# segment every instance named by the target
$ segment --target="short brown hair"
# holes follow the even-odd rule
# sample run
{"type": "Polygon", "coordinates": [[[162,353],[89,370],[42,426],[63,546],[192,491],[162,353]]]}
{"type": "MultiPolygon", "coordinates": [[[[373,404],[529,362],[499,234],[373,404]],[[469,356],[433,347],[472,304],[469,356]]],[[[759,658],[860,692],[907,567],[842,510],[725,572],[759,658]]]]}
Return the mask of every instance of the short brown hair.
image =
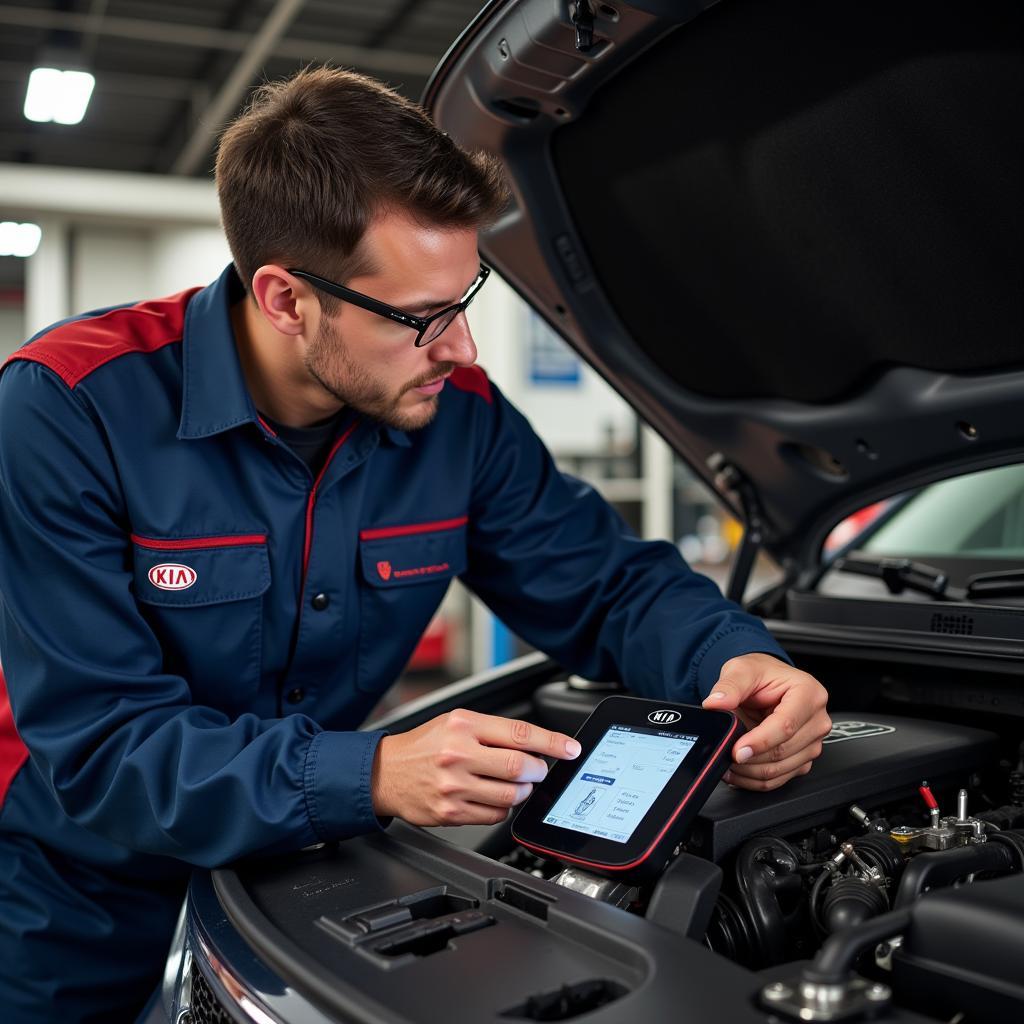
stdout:
{"type": "MultiPolygon", "coordinates": [[[[299,267],[341,282],[365,270],[358,246],[374,214],[394,206],[431,225],[459,227],[484,226],[499,216],[509,196],[499,161],[491,155],[463,150],[435,126],[421,108],[371,77],[328,67],[307,68],[287,80],[266,84],[256,91],[248,107],[221,135],[216,164],[216,179],[223,224],[237,270],[248,291],[255,269],[270,262],[299,267]]],[[[327,313],[337,303],[318,294],[327,313]]]]}

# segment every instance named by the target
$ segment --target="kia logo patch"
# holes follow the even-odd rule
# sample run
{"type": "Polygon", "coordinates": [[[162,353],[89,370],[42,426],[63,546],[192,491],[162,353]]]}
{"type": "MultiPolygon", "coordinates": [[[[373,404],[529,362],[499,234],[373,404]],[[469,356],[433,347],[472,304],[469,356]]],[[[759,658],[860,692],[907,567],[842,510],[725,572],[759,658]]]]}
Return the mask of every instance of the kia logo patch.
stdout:
{"type": "Polygon", "coordinates": [[[652,712],[647,716],[649,721],[658,725],[665,725],[672,724],[679,721],[683,715],[680,712],[672,710],[665,709],[652,712]]]}
{"type": "Polygon", "coordinates": [[[162,590],[174,591],[188,589],[196,583],[197,575],[194,569],[185,565],[174,563],[162,563],[151,568],[148,573],[148,578],[151,584],[162,590]]]}
{"type": "Polygon", "coordinates": [[[377,570],[381,578],[386,581],[390,579],[392,572],[392,567],[390,561],[378,561],[376,565],[377,570]]]}

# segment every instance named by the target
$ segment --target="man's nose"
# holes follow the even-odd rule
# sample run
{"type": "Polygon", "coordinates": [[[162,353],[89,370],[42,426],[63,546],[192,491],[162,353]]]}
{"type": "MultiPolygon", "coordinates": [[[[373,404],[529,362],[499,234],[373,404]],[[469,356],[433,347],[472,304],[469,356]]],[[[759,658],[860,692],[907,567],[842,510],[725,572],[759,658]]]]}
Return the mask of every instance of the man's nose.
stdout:
{"type": "Polygon", "coordinates": [[[438,339],[427,347],[434,362],[450,362],[460,366],[469,366],[476,362],[478,353],[464,310],[455,319],[438,339]]]}

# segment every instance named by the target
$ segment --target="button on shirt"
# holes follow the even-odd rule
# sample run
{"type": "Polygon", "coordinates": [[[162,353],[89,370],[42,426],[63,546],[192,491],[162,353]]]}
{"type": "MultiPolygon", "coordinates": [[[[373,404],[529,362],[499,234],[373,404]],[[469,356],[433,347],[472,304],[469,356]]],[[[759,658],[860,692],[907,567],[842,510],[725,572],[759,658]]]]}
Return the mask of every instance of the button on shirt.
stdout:
{"type": "Polygon", "coordinates": [[[229,308],[243,293],[231,268],[210,288],[95,313],[53,326],[18,351],[0,375],[0,650],[9,696],[0,691],[0,829],[20,831],[71,854],[142,874],[170,872],[169,861],[215,866],[251,852],[287,850],[376,830],[369,783],[380,731],[352,732],[401,671],[454,576],[458,576],[522,637],[583,676],[622,680],[637,694],[696,701],[712,687],[725,660],[752,651],[785,656],[759,622],[722,598],[712,583],[689,570],[671,544],[639,541],[591,488],[560,473],[528,424],[478,368],[458,370],[444,387],[434,423],[409,435],[351,414],[316,474],[261,420],[246,389],[231,330],[229,308]]]}

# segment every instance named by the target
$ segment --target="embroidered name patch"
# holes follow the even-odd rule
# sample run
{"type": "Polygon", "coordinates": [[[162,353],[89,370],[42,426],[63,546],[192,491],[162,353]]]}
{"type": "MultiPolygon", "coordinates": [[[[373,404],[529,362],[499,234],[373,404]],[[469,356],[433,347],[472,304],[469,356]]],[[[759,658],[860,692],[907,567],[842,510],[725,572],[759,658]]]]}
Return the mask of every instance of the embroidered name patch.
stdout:
{"type": "Polygon", "coordinates": [[[148,573],[148,578],[151,584],[162,590],[175,591],[187,589],[195,584],[197,577],[196,571],[190,567],[182,564],[172,563],[163,563],[152,567],[148,573]]]}
{"type": "Polygon", "coordinates": [[[378,573],[383,580],[389,580],[392,576],[397,579],[411,577],[429,575],[448,571],[450,567],[449,562],[407,569],[393,569],[390,562],[380,561],[376,565],[378,573]]]}

